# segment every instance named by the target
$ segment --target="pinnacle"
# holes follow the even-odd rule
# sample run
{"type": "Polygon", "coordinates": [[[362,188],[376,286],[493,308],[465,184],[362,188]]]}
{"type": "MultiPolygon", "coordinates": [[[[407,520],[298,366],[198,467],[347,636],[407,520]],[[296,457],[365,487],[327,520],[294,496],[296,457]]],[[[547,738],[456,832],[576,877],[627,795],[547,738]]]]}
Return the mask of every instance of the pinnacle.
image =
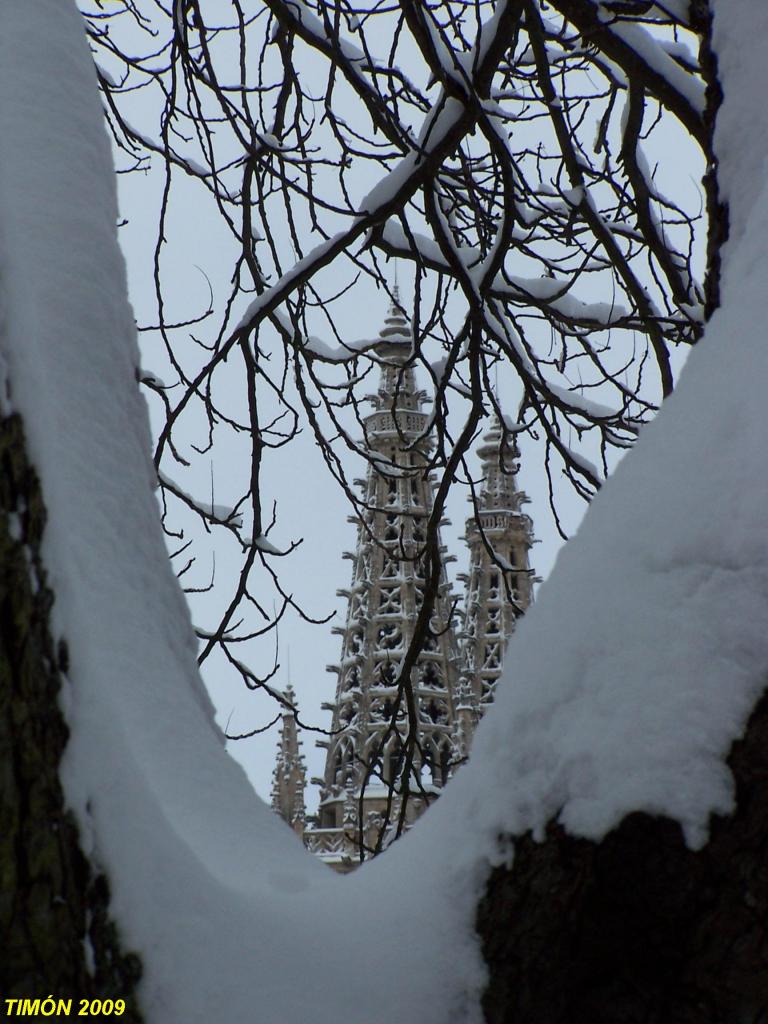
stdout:
{"type": "MultiPolygon", "coordinates": [[[[408,345],[408,356],[413,339],[408,319],[400,303],[399,290],[397,284],[393,290],[392,299],[384,324],[379,333],[380,341],[403,346],[408,345]]],[[[390,349],[383,355],[401,357],[401,352],[396,353],[390,349]]]]}

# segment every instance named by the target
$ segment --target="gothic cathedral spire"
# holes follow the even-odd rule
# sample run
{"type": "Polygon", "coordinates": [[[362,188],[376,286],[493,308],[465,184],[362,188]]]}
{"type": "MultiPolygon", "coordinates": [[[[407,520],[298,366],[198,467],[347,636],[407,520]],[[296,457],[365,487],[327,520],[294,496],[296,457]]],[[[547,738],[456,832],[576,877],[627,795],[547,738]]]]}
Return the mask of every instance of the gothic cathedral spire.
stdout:
{"type": "Polygon", "coordinates": [[[322,784],[318,827],[307,834],[308,846],[339,870],[348,869],[386,840],[383,830],[386,822],[398,822],[404,785],[410,793],[405,818],[409,824],[446,782],[456,754],[452,739],[455,728],[454,693],[458,677],[458,648],[451,623],[452,601],[445,569],[441,570],[433,620],[426,643],[411,674],[418,743],[410,770],[404,759],[405,736],[408,725],[406,702],[397,682],[400,666],[409,644],[426,585],[423,557],[427,519],[432,509],[432,484],[427,467],[430,445],[427,413],[410,363],[413,341],[408,321],[394,302],[373,350],[380,364],[380,381],[371,412],[362,422],[369,461],[355,551],[350,588],[338,593],[347,599],[346,625],[338,630],[343,638],[340,665],[328,667],[338,676],[330,738],[322,784]]]}
{"type": "MultiPolygon", "coordinates": [[[[451,560],[438,540],[442,560],[430,629],[410,675],[412,700],[398,681],[428,584],[427,523],[433,508],[433,486],[428,466],[432,445],[423,394],[417,387],[412,361],[414,341],[395,286],[393,303],[372,349],[381,371],[372,411],[362,421],[367,467],[360,504],[355,552],[345,554],[353,562],[350,587],[337,593],[347,601],[345,624],[334,629],[341,637],[340,664],[327,667],[336,677],[335,700],[322,706],[333,713],[329,738],[317,743],[327,751],[324,769],[317,820],[305,831],[304,770],[293,712],[283,712],[279,755],[274,775],[273,805],[315,854],[339,871],[347,871],[388,843],[398,824],[410,825],[441,790],[453,770],[468,756],[474,729],[493,696],[511,634],[532,599],[532,572],[528,566],[533,524],[521,509],[528,499],[517,487],[518,453],[513,435],[496,416],[478,451],[482,474],[466,529],[469,557],[460,648],[452,619],[454,607],[444,563],[451,560]]],[[[289,686],[285,696],[293,707],[296,700],[289,686]]]]}

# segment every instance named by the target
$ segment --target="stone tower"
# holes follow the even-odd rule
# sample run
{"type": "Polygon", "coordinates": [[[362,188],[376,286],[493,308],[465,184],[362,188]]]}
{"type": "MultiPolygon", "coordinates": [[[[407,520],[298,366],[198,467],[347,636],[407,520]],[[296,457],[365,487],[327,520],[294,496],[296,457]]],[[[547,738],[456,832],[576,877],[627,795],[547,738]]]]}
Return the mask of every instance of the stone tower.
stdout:
{"type": "Polygon", "coordinates": [[[469,573],[461,577],[466,585],[462,642],[462,671],[457,693],[457,722],[455,739],[458,752],[463,757],[467,757],[476,724],[493,698],[494,688],[502,670],[505,651],[518,617],[524,613],[532,599],[532,575],[529,565],[529,553],[533,540],[531,519],[520,510],[529,499],[515,485],[519,454],[510,433],[504,430],[497,417],[478,450],[482,469],[482,481],[475,505],[475,513],[466,523],[466,539],[469,549],[469,573]]]}
{"type": "MultiPolygon", "coordinates": [[[[372,349],[381,371],[372,411],[363,421],[363,443],[369,460],[360,503],[356,550],[344,556],[352,561],[351,587],[337,592],[348,601],[345,625],[334,628],[341,637],[341,663],[327,667],[336,677],[335,700],[322,706],[333,713],[329,739],[318,742],[327,752],[321,787],[318,819],[305,829],[304,772],[294,713],[283,712],[279,755],[274,777],[272,804],[311,849],[337,870],[347,871],[393,839],[396,823],[410,825],[441,790],[453,770],[468,756],[475,728],[494,695],[508,643],[517,621],[531,603],[533,578],[529,563],[533,523],[522,510],[528,499],[517,487],[518,453],[513,435],[496,418],[479,447],[481,474],[472,515],[465,524],[470,570],[461,578],[466,587],[460,648],[451,620],[453,604],[444,565],[452,560],[441,545],[442,563],[429,635],[411,673],[413,719],[409,718],[405,696],[397,682],[425,592],[424,541],[434,499],[428,465],[430,450],[429,417],[410,362],[414,342],[406,317],[395,302],[372,349]],[[417,739],[410,767],[404,755],[410,721],[417,739]]],[[[290,687],[285,697],[296,706],[290,687]]]]}
{"type": "MultiPolygon", "coordinates": [[[[430,443],[427,432],[428,419],[409,359],[412,353],[412,335],[403,312],[393,304],[373,351],[380,365],[380,381],[371,412],[364,420],[364,440],[369,458],[355,552],[346,556],[352,560],[351,587],[338,593],[347,599],[346,625],[338,628],[342,641],[340,665],[328,667],[337,677],[335,701],[326,708],[332,711],[331,739],[319,743],[327,748],[325,774],[322,780],[317,828],[306,834],[307,846],[339,870],[348,870],[384,841],[383,821],[398,821],[404,779],[403,740],[408,724],[405,702],[396,685],[400,663],[408,647],[425,588],[422,557],[427,518],[432,508],[432,484],[426,466],[430,443]]],[[[407,784],[410,795],[406,805],[406,821],[410,823],[447,781],[456,753],[452,738],[455,731],[455,690],[458,680],[458,648],[450,620],[452,605],[449,584],[443,568],[428,640],[411,674],[419,744],[407,784]]]]}
{"type": "MultiPolygon", "coordinates": [[[[291,827],[300,837],[304,836],[306,818],[304,797],[306,784],[306,777],[304,759],[300,752],[301,742],[298,737],[298,731],[294,712],[289,707],[283,707],[281,718],[281,730],[279,746],[273,776],[272,795],[271,806],[291,827]]],[[[290,682],[284,692],[285,699],[292,708],[296,708],[296,697],[290,682]]]]}

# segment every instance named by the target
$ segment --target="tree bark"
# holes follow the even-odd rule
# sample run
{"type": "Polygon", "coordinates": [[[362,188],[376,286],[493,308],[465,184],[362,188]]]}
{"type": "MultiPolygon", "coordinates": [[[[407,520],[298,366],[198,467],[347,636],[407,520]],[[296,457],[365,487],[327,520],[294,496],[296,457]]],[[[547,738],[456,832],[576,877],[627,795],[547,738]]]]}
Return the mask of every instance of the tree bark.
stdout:
{"type": "Polygon", "coordinates": [[[599,843],[573,837],[553,822],[540,845],[528,834],[516,840],[513,867],[493,871],[476,919],[491,977],[482,1003],[488,1024],[739,1024],[764,1024],[768,1019],[768,693],[753,711],[744,737],[734,744],[728,760],[736,785],[736,809],[730,817],[712,817],[709,843],[698,852],[687,848],[678,822],[642,813],[631,814],[599,843]]]}
{"type": "Polygon", "coordinates": [[[39,482],[27,459],[20,417],[12,415],[0,421],[0,993],[3,998],[123,998],[127,1003],[123,1021],[141,1021],[133,993],[142,970],[137,956],[121,952],[116,930],[109,916],[109,889],[105,876],[94,869],[82,851],[74,818],[66,808],[58,770],[69,732],[57,701],[67,664],[65,643],[54,644],[49,619],[54,598],[47,584],[40,551],[46,516],[39,482]]]}

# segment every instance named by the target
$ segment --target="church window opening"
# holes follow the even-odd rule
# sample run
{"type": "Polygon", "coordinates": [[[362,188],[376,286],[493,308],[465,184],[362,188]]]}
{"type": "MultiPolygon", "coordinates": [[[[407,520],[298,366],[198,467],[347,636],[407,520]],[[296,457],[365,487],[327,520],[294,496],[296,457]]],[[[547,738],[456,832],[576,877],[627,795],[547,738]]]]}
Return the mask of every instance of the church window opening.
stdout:
{"type": "Polygon", "coordinates": [[[441,676],[437,668],[433,662],[430,661],[425,663],[422,670],[420,682],[422,687],[431,688],[442,688],[442,681],[441,676]]]}
{"type": "Polygon", "coordinates": [[[447,721],[446,708],[444,702],[439,702],[432,699],[423,709],[423,716],[433,724],[443,723],[447,721]]]}
{"type": "Polygon", "coordinates": [[[385,557],[383,565],[382,574],[382,579],[391,579],[397,577],[399,572],[399,562],[393,558],[385,557]]]}
{"type": "Polygon", "coordinates": [[[386,519],[386,526],[384,539],[388,542],[394,542],[398,541],[400,534],[399,530],[398,517],[393,514],[387,514],[386,519]]]}
{"type": "Polygon", "coordinates": [[[498,642],[488,643],[485,648],[485,656],[483,666],[483,670],[496,670],[501,668],[501,657],[500,646],[498,642]]]}
{"type": "Polygon", "coordinates": [[[400,614],[402,609],[400,589],[398,587],[388,590],[382,590],[380,594],[379,614],[400,614]]]}
{"type": "Polygon", "coordinates": [[[493,699],[495,687],[495,680],[491,679],[483,679],[482,684],[481,703],[491,703],[493,699]]]}
{"type": "Polygon", "coordinates": [[[336,807],[334,805],[322,808],[320,814],[320,829],[335,829],[337,825],[336,807]]]}
{"type": "Polygon", "coordinates": [[[335,772],[337,784],[338,783],[343,785],[354,777],[354,765],[355,755],[353,741],[346,739],[341,741],[337,749],[335,760],[335,772]]]}
{"type": "Polygon", "coordinates": [[[388,748],[388,756],[387,760],[388,768],[388,776],[387,780],[391,786],[397,782],[401,772],[404,759],[404,751],[400,737],[397,735],[391,742],[388,748]]]}
{"type": "Polygon", "coordinates": [[[424,776],[428,774],[433,782],[435,773],[434,759],[434,755],[430,745],[424,744],[421,757],[422,775],[422,780],[425,781],[424,776]]]}
{"type": "Polygon", "coordinates": [[[361,631],[357,631],[350,634],[349,647],[350,653],[353,655],[357,655],[361,653],[363,645],[363,635],[361,631]]]}
{"type": "Polygon", "coordinates": [[[366,770],[370,772],[371,777],[379,781],[384,781],[383,765],[382,761],[380,740],[376,737],[373,741],[368,744],[365,754],[366,770]]]}
{"type": "Polygon", "coordinates": [[[354,667],[346,673],[344,681],[344,690],[347,691],[359,688],[359,672],[356,666],[354,667]]]}
{"type": "Polygon", "coordinates": [[[379,628],[377,638],[378,647],[382,650],[392,650],[402,648],[402,632],[398,625],[393,623],[384,625],[379,628]]]}
{"type": "Polygon", "coordinates": [[[427,653],[433,653],[437,651],[438,647],[438,639],[435,633],[431,629],[425,637],[422,650],[427,653]]]}
{"type": "Polygon", "coordinates": [[[394,685],[395,677],[395,669],[392,664],[387,662],[381,665],[377,674],[374,680],[374,685],[381,687],[390,687],[394,685]]]}

